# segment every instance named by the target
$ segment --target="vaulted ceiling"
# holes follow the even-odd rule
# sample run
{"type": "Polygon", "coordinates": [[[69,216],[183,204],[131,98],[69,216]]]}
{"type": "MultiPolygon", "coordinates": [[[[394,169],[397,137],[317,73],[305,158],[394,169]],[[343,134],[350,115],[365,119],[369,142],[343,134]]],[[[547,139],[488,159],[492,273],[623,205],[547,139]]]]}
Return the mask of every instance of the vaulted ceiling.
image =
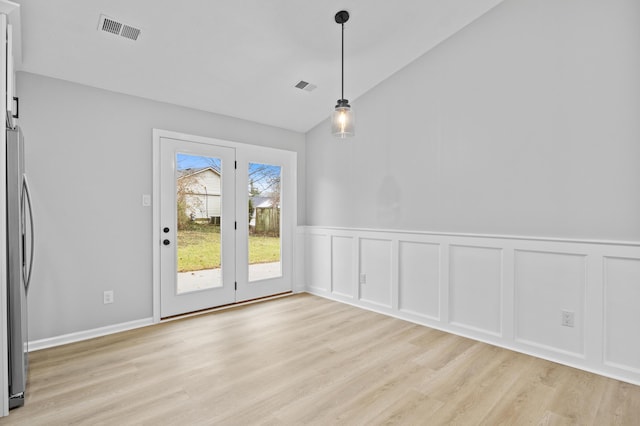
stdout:
{"type": "Polygon", "coordinates": [[[305,133],[328,116],[340,94],[340,26],[334,22],[334,14],[343,8],[350,12],[351,18],[345,25],[345,94],[356,110],[358,97],[491,9],[503,0],[240,0],[81,0],[13,0],[21,5],[22,61],[18,69],[118,92],[235,117],[305,133]],[[142,30],[136,41],[97,30],[101,14],[142,30]],[[301,79],[318,86],[313,92],[307,92],[293,87],[301,79]]]}

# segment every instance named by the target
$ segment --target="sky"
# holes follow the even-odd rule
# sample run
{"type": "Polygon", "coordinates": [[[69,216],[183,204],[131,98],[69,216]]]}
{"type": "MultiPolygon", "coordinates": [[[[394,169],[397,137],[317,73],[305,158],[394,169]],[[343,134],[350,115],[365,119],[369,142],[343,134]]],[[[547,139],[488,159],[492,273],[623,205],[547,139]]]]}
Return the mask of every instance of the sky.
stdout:
{"type": "MultiPolygon", "coordinates": [[[[250,180],[253,180],[253,184],[261,193],[274,191],[275,187],[273,183],[275,178],[279,180],[281,172],[281,167],[279,166],[257,163],[249,163],[249,174],[250,180]]],[[[188,155],[190,154],[177,153],[176,157],[178,170],[183,170],[191,168],[200,168],[212,166],[218,171],[220,168],[220,159],[211,157],[188,155]]]]}

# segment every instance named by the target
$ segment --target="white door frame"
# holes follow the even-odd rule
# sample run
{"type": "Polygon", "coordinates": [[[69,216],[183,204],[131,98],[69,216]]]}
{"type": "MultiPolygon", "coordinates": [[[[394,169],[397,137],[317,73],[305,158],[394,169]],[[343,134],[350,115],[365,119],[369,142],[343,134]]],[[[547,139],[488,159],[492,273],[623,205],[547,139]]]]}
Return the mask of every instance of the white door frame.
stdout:
{"type": "MultiPolygon", "coordinates": [[[[160,144],[161,138],[168,138],[234,148],[268,148],[272,150],[279,150],[276,148],[266,147],[258,145],[246,144],[213,138],[193,135],[159,129],[153,129],[152,166],[152,248],[153,258],[152,262],[153,312],[153,322],[157,323],[161,321],[160,305],[161,301],[161,291],[160,287],[161,271],[160,251],[161,247],[161,207],[159,202],[160,198],[160,144]]],[[[291,227],[291,238],[288,238],[287,245],[283,239],[282,246],[286,245],[294,252],[295,230],[297,223],[297,201],[293,199],[289,201],[293,207],[288,218],[289,222],[287,226],[291,227]]],[[[295,198],[298,191],[295,187],[297,181],[295,160],[297,156],[297,152],[280,150],[284,154],[291,156],[294,160],[289,172],[288,182],[293,188],[292,193],[295,198]]],[[[294,271],[294,261],[291,257],[290,262],[282,262],[283,274],[287,274],[293,281],[294,271]]],[[[291,290],[295,290],[292,281],[291,290]]]]}

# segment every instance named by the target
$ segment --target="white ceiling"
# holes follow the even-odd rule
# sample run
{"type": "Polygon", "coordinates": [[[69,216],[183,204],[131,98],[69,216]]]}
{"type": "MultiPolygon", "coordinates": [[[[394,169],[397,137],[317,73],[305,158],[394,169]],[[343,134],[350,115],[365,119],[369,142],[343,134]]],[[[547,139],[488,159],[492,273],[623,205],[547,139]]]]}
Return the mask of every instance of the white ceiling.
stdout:
{"type": "Polygon", "coordinates": [[[345,96],[356,110],[358,97],[498,4],[501,0],[289,0],[24,0],[13,0],[21,5],[22,59],[19,69],[105,89],[235,117],[305,133],[328,116],[340,94],[340,26],[334,22],[334,14],[343,8],[350,12],[351,18],[345,25],[345,96]],[[100,13],[142,29],[141,37],[135,42],[97,30],[100,13]],[[319,86],[310,94],[293,87],[301,79],[319,86]]]}

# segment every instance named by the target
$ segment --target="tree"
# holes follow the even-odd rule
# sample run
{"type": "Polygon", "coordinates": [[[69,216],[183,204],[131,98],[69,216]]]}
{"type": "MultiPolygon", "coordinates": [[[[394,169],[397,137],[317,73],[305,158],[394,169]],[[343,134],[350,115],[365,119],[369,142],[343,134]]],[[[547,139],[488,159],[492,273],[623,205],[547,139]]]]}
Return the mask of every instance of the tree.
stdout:
{"type": "Polygon", "coordinates": [[[199,183],[199,179],[195,176],[186,174],[178,178],[176,182],[176,196],[177,222],[178,230],[183,230],[188,228],[192,221],[192,212],[188,209],[202,209],[202,201],[195,197],[189,197],[193,192],[193,187],[199,183]]]}
{"type": "Polygon", "coordinates": [[[253,201],[250,197],[248,200],[248,223],[250,223],[254,213],[255,209],[253,203],[253,201]]]}

